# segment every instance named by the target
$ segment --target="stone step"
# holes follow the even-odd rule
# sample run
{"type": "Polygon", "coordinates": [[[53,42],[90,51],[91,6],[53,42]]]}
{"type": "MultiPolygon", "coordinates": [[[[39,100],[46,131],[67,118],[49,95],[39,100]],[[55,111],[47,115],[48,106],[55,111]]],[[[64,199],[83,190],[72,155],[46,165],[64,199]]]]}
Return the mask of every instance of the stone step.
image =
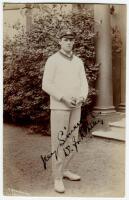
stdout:
{"type": "Polygon", "coordinates": [[[114,122],[109,122],[108,124],[109,128],[106,130],[97,130],[92,132],[92,135],[102,137],[113,139],[124,141],[125,141],[125,118],[122,118],[121,120],[114,122]]]}
{"type": "Polygon", "coordinates": [[[110,122],[109,125],[111,127],[123,128],[124,130],[125,126],[125,118],[122,119],[116,122],[110,122]]]}
{"type": "Polygon", "coordinates": [[[125,130],[121,129],[117,129],[117,131],[113,129],[111,129],[106,131],[104,130],[99,130],[92,132],[92,135],[95,136],[102,137],[106,138],[119,140],[124,141],[125,141],[125,130]]]}

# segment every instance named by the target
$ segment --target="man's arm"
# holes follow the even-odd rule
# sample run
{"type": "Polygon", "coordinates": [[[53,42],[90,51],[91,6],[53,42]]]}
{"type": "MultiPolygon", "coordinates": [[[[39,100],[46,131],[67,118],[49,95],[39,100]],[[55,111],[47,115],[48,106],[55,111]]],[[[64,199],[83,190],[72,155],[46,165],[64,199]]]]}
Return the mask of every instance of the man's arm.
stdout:
{"type": "Polygon", "coordinates": [[[56,70],[55,68],[55,64],[53,60],[54,59],[49,58],[46,63],[45,66],[45,67],[42,83],[42,89],[51,96],[55,97],[56,99],[60,101],[63,95],[62,95],[61,91],[60,91],[54,86],[53,81],[56,70]]]}
{"type": "Polygon", "coordinates": [[[53,82],[56,71],[56,69],[53,59],[49,58],[46,63],[43,77],[42,85],[42,89],[51,96],[55,97],[58,101],[62,101],[67,106],[71,108],[74,108],[75,107],[75,103],[74,100],[63,96],[62,92],[56,87],[55,86],[53,82]]]}
{"type": "Polygon", "coordinates": [[[81,83],[81,87],[80,100],[81,98],[83,102],[84,101],[85,103],[86,98],[87,98],[89,90],[88,81],[87,80],[85,71],[83,62],[82,61],[81,68],[80,77],[81,83]]]}

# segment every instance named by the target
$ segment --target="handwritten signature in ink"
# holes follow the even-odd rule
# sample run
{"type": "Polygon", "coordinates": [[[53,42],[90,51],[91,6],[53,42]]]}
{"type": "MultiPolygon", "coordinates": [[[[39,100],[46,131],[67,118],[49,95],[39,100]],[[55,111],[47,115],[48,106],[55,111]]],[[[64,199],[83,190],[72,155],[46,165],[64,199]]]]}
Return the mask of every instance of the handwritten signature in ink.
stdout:
{"type": "MultiPolygon", "coordinates": [[[[82,140],[86,137],[88,131],[89,133],[96,125],[100,123],[103,124],[103,120],[101,119],[94,119],[92,122],[87,125],[86,129],[85,134],[80,134],[81,138],[76,140],[75,136],[72,136],[72,142],[74,142],[70,145],[64,146],[64,145],[69,137],[71,136],[75,129],[76,129],[82,124],[79,122],[77,123],[70,132],[67,133],[65,138],[63,138],[64,134],[64,131],[59,131],[58,136],[59,144],[56,150],[55,150],[44,156],[42,155],[40,156],[43,162],[44,169],[47,169],[47,162],[53,157],[51,156],[55,156],[55,159],[58,160],[58,152],[59,148],[62,148],[64,153],[65,157],[68,157],[69,156],[71,152],[75,151],[78,152],[78,146],[82,140]],[[74,150],[73,148],[74,146],[74,150]]],[[[66,127],[64,127],[64,130],[66,130],[66,127]]]]}

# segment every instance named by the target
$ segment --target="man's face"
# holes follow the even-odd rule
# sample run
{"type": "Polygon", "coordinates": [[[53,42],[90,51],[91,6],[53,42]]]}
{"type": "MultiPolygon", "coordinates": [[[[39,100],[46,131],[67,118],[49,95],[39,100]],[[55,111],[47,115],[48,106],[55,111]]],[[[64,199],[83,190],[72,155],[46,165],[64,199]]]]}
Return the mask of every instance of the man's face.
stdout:
{"type": "Polygon", "coordinates": [[[75,39],[74,38],[70,38],[65,37],[61,38],[61,40],[59,42],[60,46],[61,44],[61,50],[62,48],[65,52],[70,53],[72,50],[74,43],[75,39]]]}

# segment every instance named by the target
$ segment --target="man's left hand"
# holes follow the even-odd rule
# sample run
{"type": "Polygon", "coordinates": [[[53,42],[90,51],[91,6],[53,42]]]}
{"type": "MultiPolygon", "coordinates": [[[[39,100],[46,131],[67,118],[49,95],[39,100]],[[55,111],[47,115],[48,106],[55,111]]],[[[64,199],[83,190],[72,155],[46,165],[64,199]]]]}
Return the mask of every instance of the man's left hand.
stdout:
{"type": "Polygon", "coordinates": [[[77,105],[81,104],[85,102],[85,99],[82,97],[78,97],[80,98],[76,99],[76,105],[77,105]]]}

